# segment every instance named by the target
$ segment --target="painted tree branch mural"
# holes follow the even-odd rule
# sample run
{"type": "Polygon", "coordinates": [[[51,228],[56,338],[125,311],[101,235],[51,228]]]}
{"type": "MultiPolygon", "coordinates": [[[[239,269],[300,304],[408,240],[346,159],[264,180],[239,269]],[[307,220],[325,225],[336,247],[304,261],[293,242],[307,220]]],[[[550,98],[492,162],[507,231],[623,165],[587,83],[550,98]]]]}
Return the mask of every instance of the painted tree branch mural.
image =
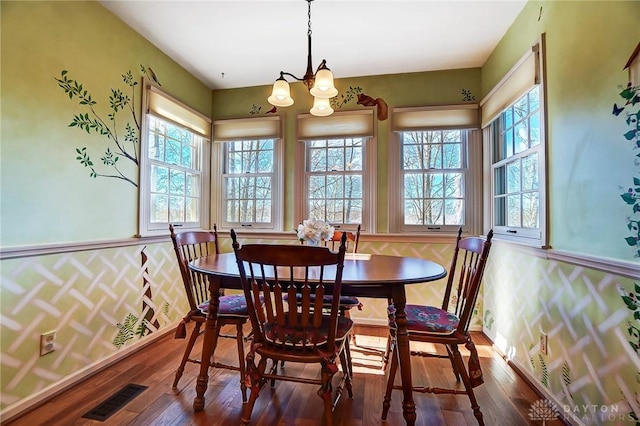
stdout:
{"type": "MultiPolygon", "coordinates": [[[[633,163],[636,168],[632,185],[620,195],[622,199],[631,210],[630,214],[627,218],[627,228],[632,234],[624,238],[626,244],[631,247],[634,258],[640,258],[640,42],[636,47],[625,67],[629,72],[629,81],[626,87],[620,87],[619,95],[622,99],[620,107],[617,102],[613,104],[612,114],[617,117],[623,117],[627,128],[623,135],[625,139],[631,143],[631,151],[634,155],[633,163]]],[[[629,343],[636,354],[640,357],[640,283],[634,281],[634,291],[629,291],[618,283],[618,290],[626,307],[633,313],[633,320],[627,321],[627,331],[629,338],[629,343]]],[[[639,414],[632,409],[633,405],[627,401],[630,417],[639,425],[639,414]]],[[[640,371],[636,371],[636,384],[640,385],[640,371]]],[[[635,392],[636,401],[640,400],[640,394],[635,392]]],[[[620,389],[624,399],[629,397],[620,389]]]]}
{"type": "MultiPolygon", "coordinates": [[[[111,89],[111,93],[108,98],[109,104],[109,111],[106,118],[100,115],[96,107],[97,103],[94,99],[92,93],[85,89],[83,84],[72,78],[67,70],[62,70],[59,78],[55,78],[59,86],[68,96],[72,100],[77,100],[79,105],[87,109],[87,112],[76,114],[68,126],[83,130],[89,134],[94,133],[105,137],[112,146],[108,146],[100,158],[103,167],[98,167],[94,162],[86,146],[81,148],[76,148],[76,159],[85,167],[90,168],[90,177],[96,178],[100,177],[118,179],[137,187],[138,185],[134,177],[130,177],[120,168],[121,158],[138,166],[138,150],[140,127],[135,108],[136,103],[135,99],[136,87],[138,83],[130,69],[122,76],[122,80],[131,92],[130,96],[120,89],[111,89]],[[130,113],[130,121],[126,121],[124,125],[124,131],[121,135],[117,130],[122,128],[119,122],[119,113],[130,113]]],[[[151,70],[141,65],[141,70],[146,76],[151,70]]],[[[137,176],[137,170],[132,173],[137,176]]]]}
{"type": "MultiPolygon", "coordinates": [[[[635,154],[635,165],[640,167],[640,85],[634,86],[630,82],[629,85],[621,90],[620,95],[624,102],[619,108],[616,102],[614,104],[612,113],[616,116],[623,116],[628,129],[623,135],[626,140],[632,142],[632,149],[639,152],[635,154]]],[[[634,257],[640,257],[640,174],[632,177],[633,181],[631,186],[624,192],[620,195],[623,201],[629,206],[631,213],[628,217],[627,228],[632,234],[625,238],[626,244],[632,247],[634,257]]]]}

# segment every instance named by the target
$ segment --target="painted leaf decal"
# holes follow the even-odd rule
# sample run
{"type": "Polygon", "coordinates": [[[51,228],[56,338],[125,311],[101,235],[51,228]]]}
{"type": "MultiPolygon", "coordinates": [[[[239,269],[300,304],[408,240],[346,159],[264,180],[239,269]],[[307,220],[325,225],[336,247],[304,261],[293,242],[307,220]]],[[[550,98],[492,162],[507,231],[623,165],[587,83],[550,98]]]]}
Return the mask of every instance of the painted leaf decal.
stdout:
{"type": "Polygon", "coordinates": [[[633,246],[637,245],[637,238],[633,237],[626,237],[625,239],[627,243],[629,246],[633,246]]]}
{"type": "Polygon", "coordinates": [[[631,205],[635,204],[636,201],[632,194],[628,193],[625,193],[621,195],[621,197],[627,204],[631,205]]]}
{"type": "Polygon", "coordinates": [[[632,99],[634,95],[634,92],[631,87],[628,87],[624,89],[620,94],[621,97],[627,100],[632,99]]]}
{"type": "Polygon", "coordinates": [[[631,130],[624,134],[624,137],[628,140],[632,140],[635,138],[636,134],[636,130],[631,130]]]}

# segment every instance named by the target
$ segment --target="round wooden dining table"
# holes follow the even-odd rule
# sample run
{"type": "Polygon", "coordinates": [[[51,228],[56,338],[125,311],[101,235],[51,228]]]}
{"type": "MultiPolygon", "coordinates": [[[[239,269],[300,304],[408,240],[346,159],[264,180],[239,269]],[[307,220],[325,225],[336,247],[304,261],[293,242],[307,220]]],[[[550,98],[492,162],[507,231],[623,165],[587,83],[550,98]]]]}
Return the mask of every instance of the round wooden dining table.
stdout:
{"type": "MultiPolygon", "coordinates": [[[[413,398],[409,342],[405,309],[406,301],[405,285],[429,282],[444,278],[447,273],[443,266],[428,260],[409,257],[358,253],[345,255],[342,282],[342,294],[351,296],[392,299],[395,307],[396,336],[403,393],[403,415],[407,425],[414,425],[416,420],[416,410],[413,398]]],[[[211,354],[219,304],[220,289],[241,289],[240,277],[234,253],[222,253],[197,259],[189,263],[189,269],[209,276],[210,305],[204,332],[203,347],[199,374],[196,383],[196,395],[193,405],[195,411],[203,411],[205,403],[204,395],[208,385],[208,374],[210,359],[206,354],[211,354]]],[[[325,275],[331,272],[325,269],[325,275]]]]}

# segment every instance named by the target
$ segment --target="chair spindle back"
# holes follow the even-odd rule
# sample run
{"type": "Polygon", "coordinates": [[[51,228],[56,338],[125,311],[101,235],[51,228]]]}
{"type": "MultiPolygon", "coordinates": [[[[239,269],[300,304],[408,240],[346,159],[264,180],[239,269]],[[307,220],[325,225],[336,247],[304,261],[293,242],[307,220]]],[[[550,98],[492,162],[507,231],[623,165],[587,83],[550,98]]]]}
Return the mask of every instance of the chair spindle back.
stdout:
{"type": "Polygon", "coordinates": [[[175,233],[174,226],[171,224],[169,225],[172,240],[178,261],[186,292],[190,307],[193,311],[202,303],[209,300],[208,284],[208,280],[206,275],[199,273],[188,268],[188,263],[193,260],[206,256],[219,253],[217,229],[216,225],[213,226],[213,231],[188,231],[175,233]]]}
{"type": "Polygon", "coordinates": [[[452,312],[460,319],[458,331],[467,332],[478,295],[481,282],[491,246],[493,231],[489,231],[486,239],[475,237],[461,238],[462,228],[460,228],[457,235],[456,244],[449,272],[447,285],[443,301],[442,309],[448,311],[450,302],[454,304],[452,312]],[[453,301],[451,296],[455,290],[453,301]]]}
{"type": "Polygon", "coordinates": [[[296,346],[302,350],[312,350],[315,343],[313,329],[319,328],[323,322],[322,300],[329,283],[332,287],[333,301],[328,332],[327,349],[331,353],[334,349],[345,252],[346,234],[342,238],[338,252],[333,252],[326,247],[254,244],[239,245],[235,231],[231,229],[231,235],[254,334],[254,343],[273,346],[296,346]],[[266,336],[281,335],[277,328],[285,328],[293,330],[289,341],[270,339],[266,336]],[[288,300],[282,298],[286,293],[288,300]]]}

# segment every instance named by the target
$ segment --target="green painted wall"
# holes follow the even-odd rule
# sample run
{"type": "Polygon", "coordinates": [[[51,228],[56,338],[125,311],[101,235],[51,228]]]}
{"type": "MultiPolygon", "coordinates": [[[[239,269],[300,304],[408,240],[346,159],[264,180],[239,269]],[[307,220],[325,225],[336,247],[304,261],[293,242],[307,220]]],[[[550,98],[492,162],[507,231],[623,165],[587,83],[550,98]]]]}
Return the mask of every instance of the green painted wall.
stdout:
{"type": "MultiPolygon", "coordinates": [[[[60,1],[31,2],[15,1],[2,1],[1,98],[1,184],[2,200],[0,213],[2,217],[0,246],[5,247],[47,243],[58,243],[126,238],[137,234],[138,192],[133,185],[116,179],[90,178],[89,171],[76,160],[76,148],[88,147],[95,165],[101,165],[100,158],[108,145],[105,138],[67,127],[74,115],[87,111],[67,97],[54,79],[67,69],[72,77],[80,81],[98,103],[95,108],[106,119],[110,88],[124,88],[121,75],[131,70],[139,82],[141,77],[140,66],[152,67],[165,90],[206,115],[211,111],[211,91],[203,84],[95,1],[64,2],[60,1]]],[[[137,167],[121,158],[123,172],[137,181],[137,167]]],[[[139,114],[141,94],[138,84],[135,97],[139,114]]]]}
{"type": "MultiPolygon", "coordinates": [[[[341,95],[346,94],[350,87],[360,87],[364,93],[374,98],[383,98],[388,105],[390,114],[393,107],[401,107],[463,103],[462,89],[468,90],[479,102],[480,82],[480,70],[476,68],[444,71],[373,76],[352,78],[336,79],[335,84],[341,95]]],[[[285,129],[285,229],[293,229],[300,219],[293,217],[294,202],[293,198],[294,184],[294,171],[297,115],[309,112],[312,105],[312,99],[303,83],[291,83],[291,95],[295,102],[293,106],[279,109],[278,113],[284,115],[285,129]]],[[[214,90],[213,95],[213,119],[248,117],[254,106],[260,108],[260,114],[272,109],[266,100],[271,92],[271,86],[258,86],[246,88],[225,90],[214,90]]],[[[388,146],[391,117],[384,121],[377,121],[377,216],[377,232],[386,232],[388,224],[388,146]]],[[[346,110],[362,108],[355,98],[340,108],[346,110]]],[[[339,64],[333,66],[335,72],[339,64]]]]}
{"type": "Polygon", "coordinates": [[[541,33],[546,33],[547,49],[547,77],[550,238],[552,248],[631,261],[634,253],[623,241],[629,233],[626,219],[630,212],[619,195],[632,183],[631,177],[637,174],[629,143],[622,136],[627,130],[624,120],[611,114],[613,102],[620,102],[618,85],[626,86],[628,75],[623,68],[640,39],[640,3],[631,1],[602,1],[584,2],[529,2],[482,68],[482,93],[486,94],[509,69],[541,33]]]}

